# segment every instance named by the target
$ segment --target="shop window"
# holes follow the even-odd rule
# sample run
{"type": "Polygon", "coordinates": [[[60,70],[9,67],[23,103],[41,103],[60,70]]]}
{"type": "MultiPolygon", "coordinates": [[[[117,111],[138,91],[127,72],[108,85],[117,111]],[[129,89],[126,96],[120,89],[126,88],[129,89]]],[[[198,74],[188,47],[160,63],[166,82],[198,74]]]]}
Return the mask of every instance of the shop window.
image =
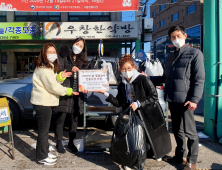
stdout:
{"type": "Polygon", "coordinates": [[[90,15],[110,15],[110,12],[90,12],[90,15]]]}
{"type": "Polygon", "coordinates": [[[89,15],[89,12],[69,12],[69,16],[76,16],[89,15]]]}
{"type": "Polygon", "coordinates": [[[69,21],[110,21],[110,12],[69,12],[69,21]]]}
{"type": "Polygon", "coordinates": [[[153,19],[156,15],[156,11],[157,10],[153,11],[153,19]]]}
{"type": "Polygon", "coordinates": [[[0,11],[0,22],[6,22],[6,11],[0,11]]]}
{"type": "Polygon", "coordinates": [[[178,1],[179,0],[171,0],[171,3],[174,3],[178,1]]]}
{"type": "Polygon", "coordinates": [[[165,3],[159,6],[159,11],[161,11],[165,9],[165,3]]]}
{"type": "Polygon", "coordinates": [[[17,77],[25,77],[29,75],[33,74],[37,61],[39,53],[15,53],[17,60],[17,77]]]}
{"type": "Polygon", "coordinates": [[[179,13],[178,12],[172,15],[171,16],[171,20],[172,22],[178,20],[179,18],[179,13]]]}
{"type": "Polygon", "coordinates": [[[15,21],[47,21],[45,22],[50,21],[60,21],[61,19],[61,13],[59,12],[21,12],[15,11],[15,21]]]}
{"type": "Polygon", "coordinates": [[[195,12],[196,10],[196,4],[194,4],[188,7],[187,8],[187,15],[195,12]]]}
{"type": "Polygon", "coordinates": [[[187,36],[187,37],[186,41],[194,48],[202,49],[201,48],[201,36],[202,38],[201,31],[201,26],[195,26],[197,27],[189,28],[186,30],[187,36]]]}
{"type": "Polygon", "coordinates": [[[162,19],[164,20],[161,20],[159,24],[161,28],[162,27],[166,25],[166,19],[162,19]]]}
{"type": "Polygon", "coordinates": [[[60,16],[60,12],[38,12],[38,15],[51,16],[60,16]]]}
{"type": "Polygon", "coordinates": [[[156,31],[157,27],[155,24],[153,27],[153,31],[156,31]]]}

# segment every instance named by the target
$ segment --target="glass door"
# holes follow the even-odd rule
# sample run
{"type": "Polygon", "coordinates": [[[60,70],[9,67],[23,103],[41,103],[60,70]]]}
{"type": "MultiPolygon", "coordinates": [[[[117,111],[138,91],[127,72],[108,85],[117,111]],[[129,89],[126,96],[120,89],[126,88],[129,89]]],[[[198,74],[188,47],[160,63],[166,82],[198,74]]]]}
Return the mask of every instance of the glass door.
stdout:
{"type": "Polygon", "coordinates": [[[35,66],[37,62],[38,56],[39,53],[22,53],[17,55],[17,77],[25,77],[29,75],[33,74],[35,66]]]}

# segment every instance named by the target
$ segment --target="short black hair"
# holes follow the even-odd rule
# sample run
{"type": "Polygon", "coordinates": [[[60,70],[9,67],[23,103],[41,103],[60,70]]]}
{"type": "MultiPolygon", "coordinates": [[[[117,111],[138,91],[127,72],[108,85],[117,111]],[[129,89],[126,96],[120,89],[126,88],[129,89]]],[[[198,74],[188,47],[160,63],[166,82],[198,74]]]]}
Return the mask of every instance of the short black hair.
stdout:
{"type": "Polygon", "coordinates": [[[184,34],[186,34],[185,28],[182,26],[173,26],[169,29],[168,34],[168,35],[171,40],[171,33],[173,33],[175,31],[180,31],[184,34]]]}

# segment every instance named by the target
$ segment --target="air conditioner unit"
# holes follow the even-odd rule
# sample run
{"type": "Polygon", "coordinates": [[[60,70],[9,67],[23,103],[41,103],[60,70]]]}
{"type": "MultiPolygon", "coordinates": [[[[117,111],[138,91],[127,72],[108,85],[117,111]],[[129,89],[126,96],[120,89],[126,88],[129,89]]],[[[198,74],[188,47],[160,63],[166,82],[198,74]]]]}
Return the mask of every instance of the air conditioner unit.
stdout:
{"type": "Polygon", "coordinates": [[[144,25],[143,24],[144,28],[143,26],[144,30],[152,30],[153,28],[153,18],[145,18],[143,19],[144,25]]]}

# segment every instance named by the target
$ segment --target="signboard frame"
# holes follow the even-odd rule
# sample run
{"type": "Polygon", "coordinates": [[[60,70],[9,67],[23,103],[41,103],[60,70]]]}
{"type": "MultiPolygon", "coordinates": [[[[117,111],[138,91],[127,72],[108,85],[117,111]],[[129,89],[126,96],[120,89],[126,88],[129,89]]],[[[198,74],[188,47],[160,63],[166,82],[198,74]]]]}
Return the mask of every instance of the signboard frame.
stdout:
{"type": "Polygon", "coordinates": [[[101,90],[109,91],[109,77],[108,70],[98,70],[94,69],[96,70],[79,70],[78,74],[79,84],[79,88],[78,86],[79,92],[82,92],[84,90],[94,91],[101,90]],[[89,87],[91,88],[86,88],[89,87]],[[94,87],[95,86],[97,87],[94,87]]]}
{"type": "Polygon", "coordinates": [[[59,39],[57,40],[65,39],[65,40],[78,38],[80,37],[86,39],[137,39],[139,35],[139,25],[138,21],[123,21],[125,22],[117,21],[110,21],[106,22],[44,22],[43,25],[44,30],[43,35],[44,39],[47,40],[54,40],[59,39]]]}

